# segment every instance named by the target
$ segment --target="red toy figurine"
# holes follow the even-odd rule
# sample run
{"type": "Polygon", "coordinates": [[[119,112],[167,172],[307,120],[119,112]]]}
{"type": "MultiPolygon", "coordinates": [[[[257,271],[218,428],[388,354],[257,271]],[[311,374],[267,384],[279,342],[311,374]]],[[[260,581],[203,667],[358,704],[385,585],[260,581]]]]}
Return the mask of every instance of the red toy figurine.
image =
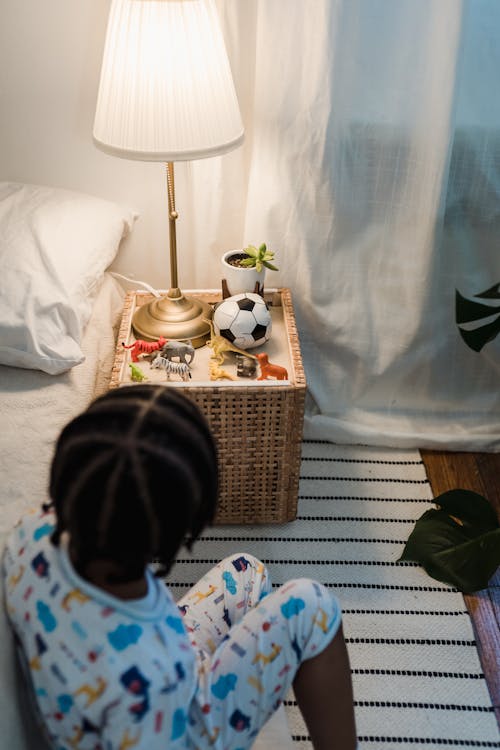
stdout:
{"type": "Polygon", "coordinates": [[[139,354],[150,354],[162,348],[167,343],[167,339],[161,336],[157,341],[151,342],[139,339],[134,341],[131,345],[127,345],[122,341],[122,346],[127,349],[131,350],[131,358],[134,363],[139,362],[139,354]]]}
{"type": "Polygon", "coordinates": [[[256,355],[260,365],[261,373],[257,380],[263,380],[268,378],[269,376],[278,380],[284,380],[288,379],[288,375],[287,371],[284,367],[269,362],[267,353],[260,353],[256,355]]]}

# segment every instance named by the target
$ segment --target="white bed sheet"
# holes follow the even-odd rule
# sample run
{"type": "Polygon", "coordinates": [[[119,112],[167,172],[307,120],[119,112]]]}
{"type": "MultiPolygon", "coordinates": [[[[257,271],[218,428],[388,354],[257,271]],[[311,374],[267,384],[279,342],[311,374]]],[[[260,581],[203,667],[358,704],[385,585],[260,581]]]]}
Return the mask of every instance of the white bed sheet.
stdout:
{"type": "Polygon", "coordinates": [[[62,427],[74,416],[86,407],[93,397],[104,392],[108,386],[115,349],[115,334],[123,304],[124,292],[114,278],[107,273],[94,306],[92,316],[84,334],[82,347],[86,358],[85,362],[58,376],[49,375],[40,371],[0,366],[0,412],[2,416],[2,427],[0,434],[0,536],[11,528],[21,513],[31,506],[38,506],[46,499],[49,469],[54,443],[62,427]]]}

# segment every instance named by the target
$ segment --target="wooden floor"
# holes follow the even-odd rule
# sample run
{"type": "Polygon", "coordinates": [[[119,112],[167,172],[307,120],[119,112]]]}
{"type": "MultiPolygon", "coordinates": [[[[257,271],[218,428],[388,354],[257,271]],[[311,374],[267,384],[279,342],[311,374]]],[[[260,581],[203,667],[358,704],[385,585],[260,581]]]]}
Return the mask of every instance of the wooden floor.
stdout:
{"type": "MultiPolygon", "coordinates": [[[[428,451],[421,451],[424,463],[434,496],[451,489],[463,488],[475,491],[487,498],[495,508],[500,520],[500,454],[458,453],[451,453],[428,451]]],[[[500,727],[500,568],[490,581],[489,588],[473,595],[464,595],[465,603],[471,615],[476,637],[480,659],[490,692],[497,719],[500,727]]]]}

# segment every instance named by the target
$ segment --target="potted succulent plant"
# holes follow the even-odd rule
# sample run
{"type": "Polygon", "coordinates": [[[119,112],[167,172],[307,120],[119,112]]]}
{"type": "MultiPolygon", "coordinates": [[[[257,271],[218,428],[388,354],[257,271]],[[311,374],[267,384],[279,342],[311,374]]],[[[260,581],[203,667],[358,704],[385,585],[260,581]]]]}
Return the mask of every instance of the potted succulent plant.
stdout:
{"type": "Polygon", "coordinates": [[[229,295],[233,295],[245,292],[256,292],[263,295],[265,271],[268,269],[277,271],[279,269],[271,262],[274,258],[274,252],[267,249],[266,244],[262,243],[258,248],[250,244],[242,250],[231,250],[225,253],[222,258],[223,276],[223,292],[227,291],[229,295]]]}

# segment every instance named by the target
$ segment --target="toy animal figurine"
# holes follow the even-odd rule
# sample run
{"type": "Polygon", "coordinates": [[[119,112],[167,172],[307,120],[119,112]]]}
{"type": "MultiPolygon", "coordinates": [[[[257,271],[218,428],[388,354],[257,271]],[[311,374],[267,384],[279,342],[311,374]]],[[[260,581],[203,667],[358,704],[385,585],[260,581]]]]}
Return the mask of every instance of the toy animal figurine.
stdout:
{"type": "Polygon", "coordinates": [[[269,362],[267,353],[260,353],[256,355],[260,365],[261,373],[257,380],[263,380],[270,377],[279,380],[284,380],[288,379],[288,375],[287,371],[284,367],[269,362]]]}
{"type": "Polygon", "coordinates": [[[151,342],[139,339],[135,340],[131,345],[126,345],[124,341],[122,344],[123,348],[131,350],[131,358],[134,363],[139,362],[139,354],[150,354],[160,349],[167,343],[167,339],[161,337],[156,341],[151,342]]]}
{"type": "Polygon", "coordinates": [[[204,319],[203,320],[209,324],[211,331],[211,335],[210,340],[207,341],[207,346],[213,349],[213,358],[217,360],[219,364],[223,364],[225,353],[230,352],[236,353],[252,359],[256,359],[256,356],[249,353],[235,346],[222,336],[215,334],[212,320],[204,319]]]}
{"type": "Polygon", "coordinates": [[[191,374],[189,371],[189,364],[182,362],[174,362],[162,356],[157,356],[151,363],[150,367],[156,369],[163,369],[166,374],[167,380],[170,380],[170,374],[178,374],[183,382],[191,378],[191,374]]]}
{"type": "Polygon", "coordinates": [[[190,357],[187,364],[191,364],[194,358],[195,350],[192,344],[174,340],[170,340],[162,346],[159,352],[160,355],[165,358],[170,360],[175,357],[178,357],[180,362],[186,363],[186,356],[190,357]]]}
{"type": "Polygon", "coordinates": [[[220,367],[220,363],[214,358],[212,356],[209,360],[208,366],[210,378],[213,381],[221,379],[237,380],[236,376],[234,376],[226,370],[220,367]]]}
{"type": "Polygon", "coordinates": [[[239,377],[253,378],[256,374],[257,366],[256,360],[252,360],[239,354],[235,354],[237,368],[236,371],[239,377]]]}
{"type": "Polygon", "coordinates": [[[147,381],[148,379],[141,370],[138,366],[132,363],[129,363],[131,380],[135,382],[140,382],[147,381]]]}

